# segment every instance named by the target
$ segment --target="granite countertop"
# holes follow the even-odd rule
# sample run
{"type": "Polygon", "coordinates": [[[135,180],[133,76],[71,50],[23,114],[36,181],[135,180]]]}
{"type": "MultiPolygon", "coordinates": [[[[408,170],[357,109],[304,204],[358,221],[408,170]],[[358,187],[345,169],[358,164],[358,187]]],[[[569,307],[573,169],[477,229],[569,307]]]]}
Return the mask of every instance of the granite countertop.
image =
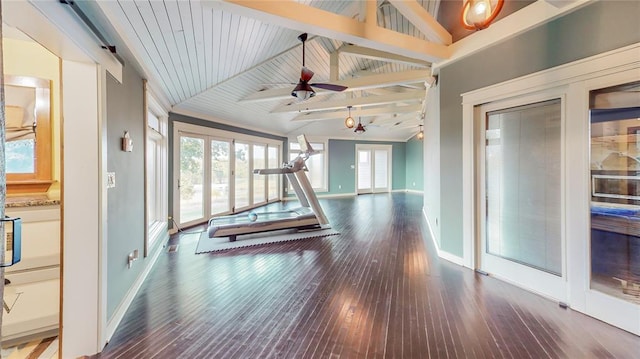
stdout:
{"type": "Polygon", "coordinates": [[[26,196],[6,197],[5,208],[33,207],[39,206],[60,205],[60,200],[56,198],[52,198],[45,195],[36,195],[32,196],[26,196]]]}

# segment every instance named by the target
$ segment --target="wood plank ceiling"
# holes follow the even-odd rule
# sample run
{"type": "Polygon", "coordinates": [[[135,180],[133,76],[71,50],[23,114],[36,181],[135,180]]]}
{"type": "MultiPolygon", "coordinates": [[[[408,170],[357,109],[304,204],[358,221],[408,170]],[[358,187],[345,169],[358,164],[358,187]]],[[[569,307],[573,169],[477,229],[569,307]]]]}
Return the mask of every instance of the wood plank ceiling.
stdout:
{"type": "MultiPolygon", "coordinates": [[[[282,96],[260,101],[246,101],[247,97],[262,91],[280,88],[290,91],[299,78],[302,64],[302,48],[298,36],[300,32],[234,13],[199,0],[183,1],[116,0],[100,2],[100,7],[120,36],[133,51],[152,82],[156,83],[176,111],[271,133],[293,136],[303,132],[313,136],[329,136],[335,138],[351,138],[357,135],[346,130],[343,123],[348,111],[346,107],[327,110],[318,109],[306,115],[292,96],[282,96]],[[286,111],[288,105],[298,110],[286,111]]],[[[375,75],[401,73],[412,70],[423,70],[422,76],[398,85],[378,87],[340,93],[321,93],[304,103],[318,107],[318,103],[335,102],[345,104],[362,97],[383,96],[387,94],[414,92],[416,96],[406,95],[410,99],[391,104],[363,105],[352,108],[352,116],[357,119],[360,113],[363,124],[371,124],[362,138],[396,140],[404,141],[417,132],[425,94],[425,80],[429,73],[429,64],[422,61],[405,61],[368,56],[344,50],[347,45],[340,41],[318,36],[310,32],[306,47],[306,66],[315,72],[312,82],[329,82],[333,79],[344,80],[375,75]],[[338,64],[337,74],[331,74],[331,54],[337,52],[338,64]]],[[[422,39],[427,38],[388,1],[377,2],[377,20],[378,26],[422,39]]],[[[297,0],[299,3],[340,15],[361,20],[364,16],[364,1],[297,0]]],[[[418,0],[419,4],[436,18],[440,0],[418,0]]]]}

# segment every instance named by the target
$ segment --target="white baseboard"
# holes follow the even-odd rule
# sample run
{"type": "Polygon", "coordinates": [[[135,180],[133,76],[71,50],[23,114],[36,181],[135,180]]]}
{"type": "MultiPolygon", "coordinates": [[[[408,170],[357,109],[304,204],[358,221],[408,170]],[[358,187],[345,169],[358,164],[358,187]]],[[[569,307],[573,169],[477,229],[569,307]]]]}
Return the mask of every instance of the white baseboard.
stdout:
{"type": "MultiPolygon", "coordinates": [[[[341,193],[337,194],[316,194],[317,198],[335,198],[350,197],[355,196],[358,194],[354,193],[341,193]]],[[[289,196],[287,197],[283,197],[282,201],[296,201],[300,200],[297,197],[293,196],[289,196]]]]}
{"type": "Polygon", "coordinates": [[[103,344],[106,345],[110,340],[132,302],[160,255],[163,251],[165,247],[164,245],[169,239],[169,233],[167,232],[161,234],[157,241],[156,249],[146,267],[133,284],[120,304],[117,308],[110,321],[108,322],[106,330],[106,342],[103,344]]]}
{"type": "Polygon", "coordinates": [[[424,207],[422,211],[428,227],[429,233],[437,252],[438,257],[458,265],[464,266],[464,262],[462,258],[441,250],[437,242],[430,222],[424,207]]]}

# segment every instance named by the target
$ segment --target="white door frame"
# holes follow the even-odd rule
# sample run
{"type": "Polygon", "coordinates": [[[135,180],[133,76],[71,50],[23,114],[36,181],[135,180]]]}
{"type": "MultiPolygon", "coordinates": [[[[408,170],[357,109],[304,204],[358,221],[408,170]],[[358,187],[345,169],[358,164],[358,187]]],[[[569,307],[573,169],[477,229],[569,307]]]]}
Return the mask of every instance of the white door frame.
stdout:
{"type": "Polygon", "coordinates": [[[507,259],[485,253],[486,243],[486,207],[485,202],[487,197],[485,184],[486,178],[485,163],[485,138],[482,134],[486,132],[485,121],[488,112],[557,99],[561,100],[561,174],[561,213],[565,213],[565,175],[564,170],[566,161],[565,138],[566,134],[565,99],[566,86],[541,92],[489,103],[477,107],[474,129],[479,140],[475,148],[477,152],[476,175],[477,180],[476,187],[478,195],[475,200],[477,201],[477,227],[475,265],[475,269],[480,269],[503,280],[528,289],[549,298],[563,302],[567,301],[566,244],[565,224],[562,220],[560,232],[561,236],[561,276],[556,275],[507,259]]]}
{"type": "Polygon", "coordinates": [[[632,45],[491,86],[463,94],[462,172],[463,176],[463,264],[469,268],[477,268],[477,208],[475,180],[477,147],[474,138],[474,112],[477,105],[563,88],[566,104],[565,169],[564,185],[566,190],[563,195],[566,205],[563,211],[566,245],[567,302],[573,309],[595,317],[636,334],[640,334],[640,307],[590,290],[590,242],[589,151],[589,90],[640,80],[640,42],[632,45]]]}
{"type": "Polygon", "coordinates": [[[392,188],[392,149],[393,145],[382,145],[360,144],[356,144],[355,159],[356,168],[355,185],[356,194],[375,193],[381,193],[390,192],[392,188]],[[371,191],[361,192],[358,187],[358,176],[359,172],[358,159],[358,154],[360,150],[370,151],[371,163],[371,191]],[[384,150],[388,152],[387,171],[387,188],[375,190],[375,158],[374,160],[375,150],[384,150]]]}

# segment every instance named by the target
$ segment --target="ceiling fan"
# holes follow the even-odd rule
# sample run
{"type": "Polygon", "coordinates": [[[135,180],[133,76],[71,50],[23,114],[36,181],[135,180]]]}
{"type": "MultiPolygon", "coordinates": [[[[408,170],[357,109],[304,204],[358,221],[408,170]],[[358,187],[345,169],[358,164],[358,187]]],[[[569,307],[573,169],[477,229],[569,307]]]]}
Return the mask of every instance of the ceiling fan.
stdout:
{"type": "Polygon", "coordinates": [[[302,56],[302,68],[299,82],[292,91],[291,95],[300,99],[301,100],[305,100],[315,96],[315,92],[312,87],[315,87],[337,92],[344,91],[348,87],[333,84],[323,83],[309,83],[314,74],[314,72],[305,67],[305,43],[307,39],[307,33],[304,33],[297,37],[302,43],[302,47],[303,51],[302,56]]]}

